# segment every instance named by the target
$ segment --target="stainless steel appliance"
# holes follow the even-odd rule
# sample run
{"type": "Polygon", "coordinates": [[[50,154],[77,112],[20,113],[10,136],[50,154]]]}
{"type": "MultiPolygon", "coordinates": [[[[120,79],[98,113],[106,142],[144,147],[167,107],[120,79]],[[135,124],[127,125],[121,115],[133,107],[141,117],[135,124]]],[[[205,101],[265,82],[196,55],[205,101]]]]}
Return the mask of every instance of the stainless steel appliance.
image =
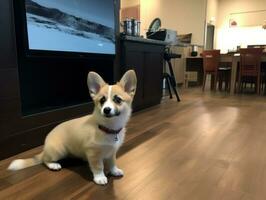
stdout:
{"type": "Polygon", "coordinates": [[[133,23],[131,23],[132,29],[132,36],[140,36],[140,21],[133,18],[132,18],[131,22],[133,23]]]}
{"type": "Polygon", "coordinates": [[[123,28],[123,33],[126,35],[136,36],[140,36],[140,24],[141,24],[139,20],[133,19],[135,18],[130,19],[126,18],[128,19],[124,20],[122,24],[123,28]]]}
{"type": "Polygon", "coordinates": [[[161,21],[159,18],[155,18],[150,25],[147,33],[146,34],[146,35],[148,39],[152,39],[164,41],[169,44],[173,45],[177,44],[177,31],[169,29],[162,29],[161,26],[161,21]]]}
{"type": "Polygon", "coordinates": [[[126,35],[131,35],[132,33],[132,20],[131,20],[127,18],[126,21],[125,19],[121,25],[123,26],[123,33],[126,35]]]}

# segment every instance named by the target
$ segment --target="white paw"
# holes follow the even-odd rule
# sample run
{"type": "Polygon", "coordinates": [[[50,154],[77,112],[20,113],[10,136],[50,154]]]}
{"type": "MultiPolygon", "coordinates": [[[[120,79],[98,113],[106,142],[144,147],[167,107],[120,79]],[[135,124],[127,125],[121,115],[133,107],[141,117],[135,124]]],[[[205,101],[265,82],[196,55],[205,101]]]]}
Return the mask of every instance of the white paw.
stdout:
{"type": "Polygon", "coordinates": [[[57,171],[62,169],[61,165],[58,163],[47,163],[46,166],[51,170],[56,170],[57,171]]]}
{"type": "Polygon", "coordinates": [[[25,162],[23,159],[19,159],[12,161],[8,168],[8,170],[13,170],[11,171],[22,169],[24,168],[25,162]]]}
{"type": "Polygon", "coordinates": [[[106,185],[108,182],[107,178],[104,174],[100,174],[98,175],[94,175],[94,182],[99,185],[106,185]]]}
{"type": "Polygon", "coordinates": [[[110,173],[112,176],[119,177],[124,175],[124,174],[123,170],[120,169],[116,167],[112,168],[114,169],[111,169],[110,173]]]}

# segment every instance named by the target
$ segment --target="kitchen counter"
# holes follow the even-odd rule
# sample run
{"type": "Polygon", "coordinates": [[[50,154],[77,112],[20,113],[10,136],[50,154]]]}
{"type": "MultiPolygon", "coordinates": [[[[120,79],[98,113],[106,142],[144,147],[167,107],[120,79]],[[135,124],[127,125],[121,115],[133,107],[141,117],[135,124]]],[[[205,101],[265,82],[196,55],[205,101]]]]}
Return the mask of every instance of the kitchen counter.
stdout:
{"type": "MultiPolygon", "coordinates": [[[[170,44],[168,43],[163,41],[151,39],[149,39],[141,37],[132,36],[126,35],[122,35],[121,33],[121,40],[125,40],[129,41],[138,42],[154,44],[167,46],[168,45],[170,44]]],[[[203,47],[203,45],[190,44],[184,43],[178,43],[176,44],[172,44],[169,46],[185,47],[194,46],[203,47]]]]}
{"type": "Polygon", "coordinates": [[[161,41],[160,40],[148,39],[141,37],[131,36],[125,35],[121,35],[121,40],[133,41],[134,42],[148,43],[158,45],[162,45],[166,46],[167,44],[167,42],[161,41]]]}
{"type": "Polygon", "coordinates": [[[121,68],[120,74],[124,74],[127,70],[131,69],[135,70],[137,77],[138,81],[137,88],[132,107],[133,107],[133,111],[136,111],[156,105],[160,103],[162,96],[163,65],[164,61],[164,56],[166,43],[161,41],[141,38],[135,37],[126,36],[125,38],[121,39],[120,44],[120,48],[121,52],[120,61],[121,68]]]}

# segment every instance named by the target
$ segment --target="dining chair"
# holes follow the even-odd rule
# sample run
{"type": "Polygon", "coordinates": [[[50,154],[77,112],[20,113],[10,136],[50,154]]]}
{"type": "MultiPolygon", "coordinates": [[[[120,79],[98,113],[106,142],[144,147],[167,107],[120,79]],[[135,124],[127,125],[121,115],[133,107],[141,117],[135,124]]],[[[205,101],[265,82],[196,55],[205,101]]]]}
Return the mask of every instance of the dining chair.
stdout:
{"type": "Polygon", "coordinates": [[[220,64],[220,50],[206,50],[202,52],[203,62],[203,66],[204,72],[203,85],[202,89],[203,91],[205,90],[206,80],[208,74],[212,75],[214,77],[213,84],[213,88],[215,92],[216,90],[217,82],[219,82],[219,89],[223,88],[222,87],[221,83],[225,82],[225,88],[228,89],[229,89],[230,83],[230,77],[227,73],[231,71],[231,67],[221,67],[220,64]]]}
{"type": "Polygon", "coordinates": [[[203,84],[202,90],[204,91],[205,90],[206,80],[208,74],[212,75],[214,78],[214,82],[213,80],[214,86],[214,92],[216,89],[217,77],[218,73],[218,69],[220,57],[220,50],[206,50],[202,52],[203,62],[203,67],[204,71],[203,84]]]}
{"type": "Polygon", "coordinates": [[[263,49],[261,48],[243,48],[241,49],[240,50],[240,65],[238,73],[238,92],[242,91],[243,87],[243,83],[244,81],[252,79],[255,80],[255,90],[258,95],[260,93],[261,83],[261,58],[263,51],[263,49]]]}
{"type": "Polygon", "coordinates": [[[264,62],[262,62],[261,65],[261,85],[260,83],[261,87],[261,94],[262,92],[265,96],[266,92],[266,63],[264,62]]]}

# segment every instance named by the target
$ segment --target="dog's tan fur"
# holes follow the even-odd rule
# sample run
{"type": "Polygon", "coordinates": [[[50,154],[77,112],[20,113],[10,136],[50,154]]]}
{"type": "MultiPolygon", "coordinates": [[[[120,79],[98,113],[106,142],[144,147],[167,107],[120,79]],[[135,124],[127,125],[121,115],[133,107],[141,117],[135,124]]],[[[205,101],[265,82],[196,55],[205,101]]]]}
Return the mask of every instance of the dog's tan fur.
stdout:
{"type": "Polygon", "coordinates": [[[116,152],[123,143],[125,135],[125,126],[129,119],[131,114],[131,105],[135,92],[137,82],[135,72],[131,70],[129,70],[116,85],[108,86],[97,73],[91,71],[88,75],[88,85],[90,93],[95,105],[93,113],[90,115],[68,121],[61,124],[56,127],[47,135],[44,146],[43,152],[33,158],[13,160],[8,169],[11,170],[18,170],[38,164],[43,163],[50,169],[55,170],[61,170],[61,165],[57,161],[68,156],[74,156],[88,161],[94,176],[94,181],[98,184],[107,184],[107,179],[104,173],[104,160],[106,164],[106,170],[115,176],[123,176],[123,171],[118,168],[115,163],[116,159],[116,152]],[[109,118],[105,117],[101,111],[102,107],[100,100],[104,95],[110,103],[115,94],[118,96],[124,101],[118,105],[112,102],[115,110],[119,111],[120,115],[109,118]],[[118,135],[111,134],[107,134],[98,128],[99,124],[113,130],[121,130],[118,135]]]}

